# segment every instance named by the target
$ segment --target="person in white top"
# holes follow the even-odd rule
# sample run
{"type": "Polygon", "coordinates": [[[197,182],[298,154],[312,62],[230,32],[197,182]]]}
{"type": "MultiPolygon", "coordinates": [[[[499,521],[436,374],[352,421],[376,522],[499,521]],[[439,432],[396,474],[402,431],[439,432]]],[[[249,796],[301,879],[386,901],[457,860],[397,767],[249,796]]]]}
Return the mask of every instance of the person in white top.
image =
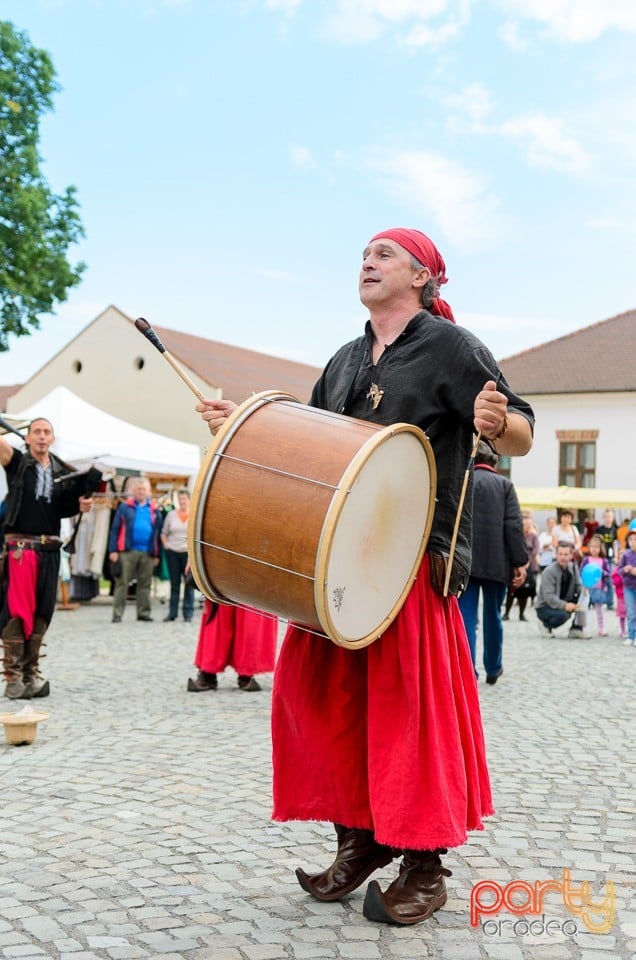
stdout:
{"type": "Polygon", "coordinates": [[[559,542],[568,542],[572,543],[575,551],[575,556],[580,553],[582,542],[580,533],[573,523],[573,514],[571,510],[565,509],[559,513],[559,522],[554,528],[552,532],[553,538],[553,546],[556,548],[559,542]]]}
{"type": "Polygon", "coordinates": [[[183,617],[185,621],[192,621],[194,606],[194,587],[185,579],[189,569],[187,546],[187,527],[190,503],[190,495],[186,489],[180,489],[177,494],[178,506],[166,514],[161,532],[161,540],[166,556],[171,586],[169,612],[164,621],[174,621],[178,618],[181,583],[184,579],[183,604],[183,617]]]}

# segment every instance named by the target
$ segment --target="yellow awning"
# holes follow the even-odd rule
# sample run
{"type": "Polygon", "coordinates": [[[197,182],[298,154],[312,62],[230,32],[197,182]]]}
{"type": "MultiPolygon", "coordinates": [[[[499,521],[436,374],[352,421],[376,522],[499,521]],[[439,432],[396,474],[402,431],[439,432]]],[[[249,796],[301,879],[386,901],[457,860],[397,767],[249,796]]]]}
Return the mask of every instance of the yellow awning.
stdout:
{"type": "Polygon", "coordinates": [[[561,507],[569,507],[573,509],[602,509],[608,507],[618,507],[636,510],[636,490],[620,489],[586,488],[563,486],[556,487],[515,487],[518,498],[522,507],[541,509],[549,509],[561,507]]]}

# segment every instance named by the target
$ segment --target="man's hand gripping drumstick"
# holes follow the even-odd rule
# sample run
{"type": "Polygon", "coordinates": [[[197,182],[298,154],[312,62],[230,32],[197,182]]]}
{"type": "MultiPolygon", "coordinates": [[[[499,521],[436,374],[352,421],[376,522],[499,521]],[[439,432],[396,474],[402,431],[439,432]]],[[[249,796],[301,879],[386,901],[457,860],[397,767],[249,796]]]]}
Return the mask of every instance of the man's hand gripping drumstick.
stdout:
{"type": "Polygon", "coordinates": [[[498,390],[498,384],[493,380],[488,380],[476,398],[474,405],[474,429],[492,443],[497,454],[509,456],[524,455],[530,449],[532,442],[532,432],[528,420],[519,413],[508,413],[506,395],[498,390]]]}
{"type": "Polygon", "coordinates": [[[211,433],[215,434],[232,412],[237,408],[236,404],[228,400],[208,400],[202,399],[200,403],[195,406],[196,412],[201,414],[211,433]]]}
{"type": "Polygon", "coordinates": [[[493,380],[488,380],[476,398],[474,405],[474,426],[476,433],[471,454],[465,474],[458,504],[447,564],[443,595],[448,596],[454,556],[471,466],[475,458],[479,442],[482,437],[489,440],[498,454],[511,455],[523,455],[529,450],[532,442],[532,435],[529,424],[525,417],[518,414],[507,414],[507,397],[497,389],[498,383],[493,380]]]}

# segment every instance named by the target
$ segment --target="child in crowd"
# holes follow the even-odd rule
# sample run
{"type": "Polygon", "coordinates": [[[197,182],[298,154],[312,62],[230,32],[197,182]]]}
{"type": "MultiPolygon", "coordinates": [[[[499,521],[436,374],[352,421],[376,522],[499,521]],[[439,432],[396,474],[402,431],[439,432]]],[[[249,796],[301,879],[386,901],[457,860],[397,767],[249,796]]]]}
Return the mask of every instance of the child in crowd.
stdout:
{"type": "Polygon", "coordinates": [[[594,565],[600,568],[601,572],[600,578],[595,586],[589,588],[590,596],[590,606],[596,611],[598,634],[603,637],[608,635],[605,628],[603,606],[609,602],[609,586],[611,574],[609,563],[605,556],[605,549],[601,537],[593,534],[588,543],[588,554],[582,561],[580,568],[582,577],[584,568],[590,565],[594,565]]]}
{"type": "Polygon", "coordinates": [[[626,608],[628,634],[623,645],[630,646],[636,645],[636,521],[631,522],[627,535],[627,547],[621,558],[618,568],[618,572],[623,577],[624,596],[626,608]]]}
{"type": "Polygon", "coordinates": [[[541,572],[554,561],[556,554],[556,548],[553,542],[553,532],[557,520],[553,517],[547,517],[545,529],[539,536],[539,564],[541,572]]]}
{"type": "MultiPolygon", "coordinates": [[[[616,597],[616,613],[619,620],[620,630],[620,639],[627,639],[626,624],[626,608],[624,595],[623,578],[616,568],[612,571],[612,580],[614,584],[616,597]]],[[[624,552],[623,548],[619,549],[618,562],[619,562],[624,552]]]]}

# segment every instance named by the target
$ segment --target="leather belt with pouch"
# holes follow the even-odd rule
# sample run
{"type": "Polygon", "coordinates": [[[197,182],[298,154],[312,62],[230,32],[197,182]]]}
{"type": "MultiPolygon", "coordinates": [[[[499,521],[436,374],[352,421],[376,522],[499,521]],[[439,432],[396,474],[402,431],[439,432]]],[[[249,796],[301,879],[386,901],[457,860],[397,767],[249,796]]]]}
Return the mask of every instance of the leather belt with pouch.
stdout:
{"type": "Polygon", "coordinates": [[[15,553],[18,560],[23,550],[33,550],[41,552],[52,551],[59,551],[62,545],[62,541],[60,537],[55,536],[43,535],[38,536],[9,533],[5,535],[5,551],[15,553]]]}
{"type": "MultiPolygon", "coordinates": [[[[448,557],[438,552],[429,551],[430,582],[434,591],[440,595],[444,596],[444,587],[446,578],[448,557]]],[[[456,558],[454,558],[449,582],[448,595],[453,596],[460,596],[468,585],[469,574],[456,558]]]]}

